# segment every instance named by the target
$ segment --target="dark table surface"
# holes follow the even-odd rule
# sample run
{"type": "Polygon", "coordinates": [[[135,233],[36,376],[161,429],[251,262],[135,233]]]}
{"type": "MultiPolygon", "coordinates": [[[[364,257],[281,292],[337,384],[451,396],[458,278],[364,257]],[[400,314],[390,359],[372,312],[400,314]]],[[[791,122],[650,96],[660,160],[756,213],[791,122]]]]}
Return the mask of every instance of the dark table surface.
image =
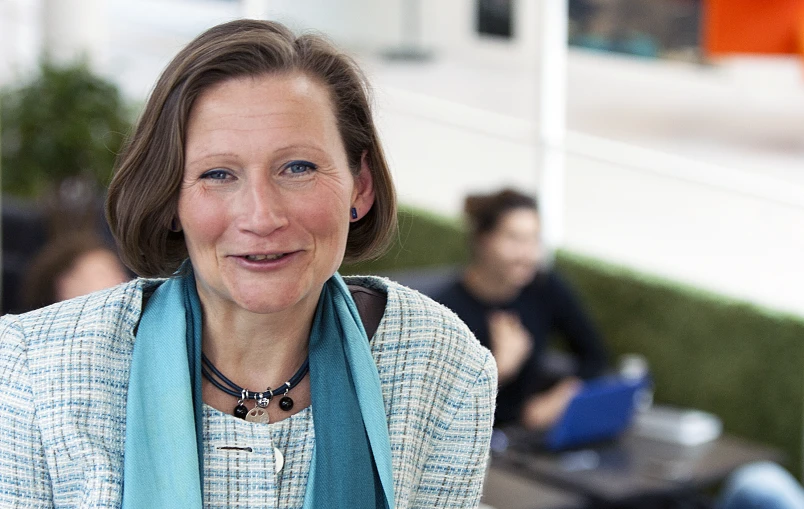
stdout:
{"type": "Polygon", "coordinates": [[[774,449],[725,435],[716,440],[697,446],[684,446],[641,437],[633,433],[627,433],[616,441],[588,448],[560,453],[526,452],[509,449],[497,455],[495,460],[518,467],[522,473],[536,481],[585,498],[592,502],[608,504],[651,496],[698,491],[714,486],[735,469],[745,464],[762,460],[781,461],[781,454],[774,449]]]}
{"type": "Polygon", "coordinates": [[[492,462],[487,474],[483,491],[482,503],[497,509],[579,509],[586,506],[586,498],[536,480],[520,467],[501,458],[495,458],[492,462]]]}

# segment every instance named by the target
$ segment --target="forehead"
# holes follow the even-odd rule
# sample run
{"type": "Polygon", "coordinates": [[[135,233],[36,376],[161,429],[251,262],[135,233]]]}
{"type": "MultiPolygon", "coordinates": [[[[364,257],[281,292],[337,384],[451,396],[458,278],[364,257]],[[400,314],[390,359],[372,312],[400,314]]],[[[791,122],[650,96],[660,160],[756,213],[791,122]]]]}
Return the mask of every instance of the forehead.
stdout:
{"type": "Polygon", "coordinates": [[[278,137],[297,137],[309,139],[339,137],[336,120],[327,88],[304,74],[263,75],[229,79],[209,87],[197,98],[191,110],[187,130],[187,149],[192,148],[196,141],[204,145],[215,139],[225,138],[227,133],[235,137],[248,134],[271,135],[263,139],[274,139],[278,137]]]}
{"type": "Polygon", "coordinates": [[[538,231],[540,227],[540,223],[539,216],[536,210],[522,207],[510,210],[504,213],[500,218],[497,228],[498,231],[527,232],[538,231]]]}

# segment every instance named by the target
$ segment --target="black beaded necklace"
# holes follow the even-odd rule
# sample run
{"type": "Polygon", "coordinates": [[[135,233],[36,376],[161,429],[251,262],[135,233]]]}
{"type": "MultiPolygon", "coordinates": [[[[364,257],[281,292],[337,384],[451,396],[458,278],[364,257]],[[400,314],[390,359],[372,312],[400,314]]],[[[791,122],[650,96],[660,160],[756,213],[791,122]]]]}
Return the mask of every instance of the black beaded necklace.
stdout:
{"type": "Polygon", "coordinates": [[[252,399],[256,401],[257,408],[262,409],[266,408],[274,397],[281,394],[282,396],[279,402],[280,409],[284,411],[290,411],[294,404],[293,399],[288,394],[305,376],[309,370],[309,358],[305,359],[304,363],[290,379],[276,389],[268,388],[263,392],[251,391],[241,387],[234,383],[222,374],[209,360],[202,352],[202,375],[206,378],[217,388],[225,393],[238,398],[238,402],[234,409],[233,414],[237,417],[258,422],[267,422],[267,412],[255,412],[256,408],[249,412],[244,404],[245,400],[252,399]]]}

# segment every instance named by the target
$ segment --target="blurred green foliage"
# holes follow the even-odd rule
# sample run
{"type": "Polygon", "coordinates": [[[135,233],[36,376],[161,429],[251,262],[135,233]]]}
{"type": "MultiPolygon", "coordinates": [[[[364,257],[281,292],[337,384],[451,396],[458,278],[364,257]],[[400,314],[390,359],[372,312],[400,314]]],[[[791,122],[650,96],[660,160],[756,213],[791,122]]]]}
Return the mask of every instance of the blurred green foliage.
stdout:
{"type": "Polygon", "coordinates": [[[3,90],[0,99],[0,113],[2,128],[2,174],[3,192],[23,197],[34,197],[67,178],[80,177],[104,187],[110,178],[114,160],[130,125],[128,112],[116,86],[92,73],[86,63],[80,62],[62,67],[44,61],[36,78],[23,85],[3,90]]]}
{"type": "Polygon", "coordinates": [[[398,213],[398,230],[397,237],[386,254],[378,259],[352,264],[345,265],[339,269],[342,274],[377,274],[410,268],[429,267],[436,267],[468,262],[468,252],[466,234],[460,221],[450,219],[416,208],[400,206],[398,213]]]}

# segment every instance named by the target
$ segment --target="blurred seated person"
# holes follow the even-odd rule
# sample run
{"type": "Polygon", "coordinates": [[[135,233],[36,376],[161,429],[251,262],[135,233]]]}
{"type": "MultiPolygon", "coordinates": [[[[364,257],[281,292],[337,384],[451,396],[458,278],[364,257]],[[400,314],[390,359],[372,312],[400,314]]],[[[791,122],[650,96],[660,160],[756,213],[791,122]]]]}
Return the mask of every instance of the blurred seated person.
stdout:
{"type": "Polygon", "coordinates": [[[101,238],[92,232],[82,232],[65,234],[53,240],[44,246],[35,257],[26,273],[21,290],[23,303],[29,311],[34,309],[115,286],[131,279],[128,275],[117,255],[101,238]]]}
{"type": "Polygon", "coordinates": [[[804,489],[794,477],[779,465],[771,462],[758,462],[741,467],[730,476],[716,504],[716,509],[804,509],[804,489]]]}
{"type": "Polygon", "coordinates": [[[471,329],[482,344],[491,350],[497,363],[499,382],[495,425],[518,424],[534,429],[547,429],[559,419],[569,402],[582,386],[581,380],[601,375],[606,365],[606,351],[599,335],[570,287],[556,272],[543,264],[543,251],[540,239],[540,220],[536,200],[532,197],[507,189],[488,195],[474,195],[466,198],[464,209],[470,232],[471,261],[458,280],[448,285],[435,299],[453,310],[471,329]],[[573,372],[561,374],[551,373],[545,364],[549,336],[557,331],[578,363],[573,372]]]}

